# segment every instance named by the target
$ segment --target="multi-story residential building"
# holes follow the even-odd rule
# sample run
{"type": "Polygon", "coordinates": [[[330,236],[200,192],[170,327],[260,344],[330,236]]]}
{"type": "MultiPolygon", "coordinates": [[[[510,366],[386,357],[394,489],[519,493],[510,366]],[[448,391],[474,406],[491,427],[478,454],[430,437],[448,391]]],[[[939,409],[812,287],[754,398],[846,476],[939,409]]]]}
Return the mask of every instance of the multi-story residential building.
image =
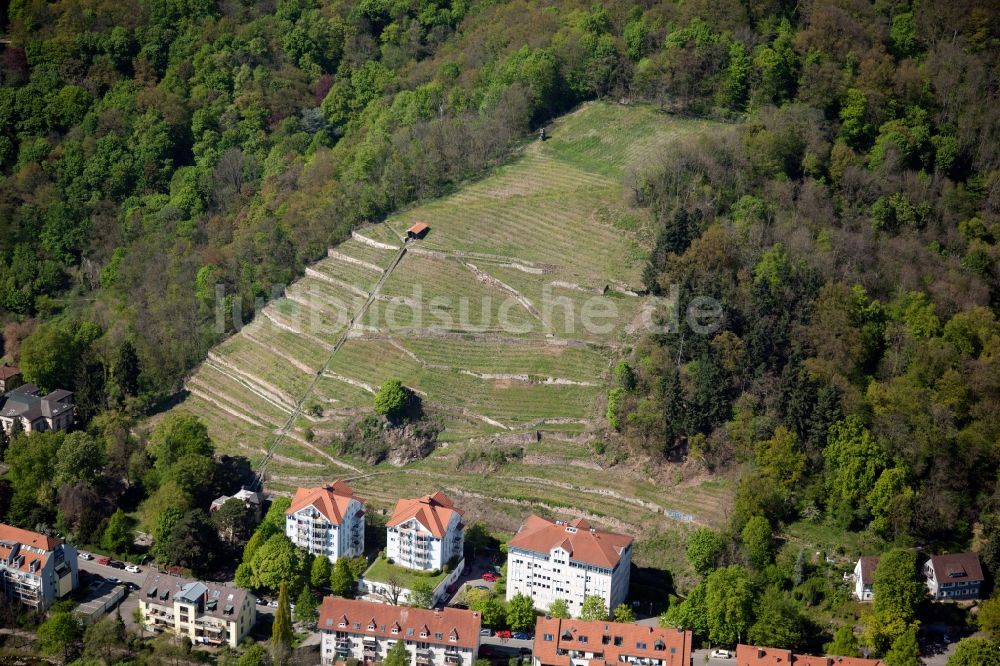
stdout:
{"type": "Polygon", "coordinates": [[[835,656],[817,656],[796,654],[786,649],[761,647],[739,644],[736,650],[736,666],[886,666],[884,662],[877,659],[835,656]]]}
{"type": "Polygon", "coordinates": [[[250,632],[256,621],[255,600],[247,591],[241,588],[191,580],[151,570],[147,575],[138,594],[142,623],[149,631],[158,632],[166,631],[189,638],[191,642],[236,647],[250,632]]]}
{"type": "Polygon", "coordinates": [[[286,514],[286,534],[295,545],[302,547],[312,554],[326,556],[332,563],[341,557],[350,557],[362,555],[364,550],[364,503],[345,482],[338,480],[324,487],[298,489],[286,514]]]}
{"type": "Polygon", "coordinates": [[[984,578],[979,556],[974,552],[932,556],[924,565],[924,574],[931,597],[936,600],[967,599],[975,599],[979,597],[984,578]]]}
{"type": "Polygon", "coordinates": [[[538,617],[536,621],[532,666],[620,666],[627,663],[636,666],[691,666],[692,632],[671,628],[664,628],[622,623],[538,617]]]}
{"type": "Polygon", "coordinates": [[[22,384],[0,397],[0,424],[9,433],[13,427],[15,420],[19,420],[24,432],[36,432],[66,430],[74,421],[73,393],[59,389],[42,396],[39,388],[31,384],[22,384]]]}
{"type": "Polygon", "coordinates": [[[416,499],[403,499],[398,502],[392,515],[387,523],[387,540],[386,555],[398,565],[411,569],[426,570],[443,569],[444,565],[452,559],[461,560],[463,556],[464,534],[463,512],[455,507],[450,499],[442,491],[416,499]]]}
{"type": "Polygon", "coordinates": [[[46,610],[55,600],[67,596],[77,588],[79,581],[77,553],[75,547],[44,535],[0,523],[0,573],[2,577],[3,593],[9,599],[41,611],[46,610]]]}
{"type": "Polygon", "coordinates": [[[853,593],[856,599],[860,601],[871,601],[873,598],[873,586],[874,572],[879,559],[877,556],[863,556],[859,558],[854,569],[853,578],[854,588],[853,593]]]}
{"type": "Polygon", "coordinates": [[[594,529],[582,518],[571,522],[551,521],[533,514],[522,525],[508,544],[507,577],[507,600],[512,599],[517,594],[526,594],[532,598],[537,609],[548,609],[553,601],[561,599],[565,600],[572,615],[579,615],[584,599],[589,596],[598,596],[604,599],[608,611],[623,602],[628,594],[631,560],[632,537],[594,529]]]}
{"type": "Polygon", "coordinates": [[[477,612],[447,607],[440,611],[392,605],[329,596],[323,599],[320,609],[318,627],[321,632],[321,663],[327,665],[353,658],[366,663],[383,662],[391,647],[399,641],[404,641],[411,666],[473,666],[479,647],[481,619],[477,612]]]}

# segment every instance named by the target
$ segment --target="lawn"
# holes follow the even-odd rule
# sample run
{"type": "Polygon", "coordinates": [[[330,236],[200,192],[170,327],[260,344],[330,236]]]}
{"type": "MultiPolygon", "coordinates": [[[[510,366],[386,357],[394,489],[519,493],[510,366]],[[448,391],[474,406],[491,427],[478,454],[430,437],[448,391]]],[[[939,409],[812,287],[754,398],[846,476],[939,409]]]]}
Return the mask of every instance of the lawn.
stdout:
{"type": "Polygon", "coordinates": [[[427,582],[433,590],[448,576],[448,572],[441,571],[433,577],[427,573],[420,572],[389,563],[387,559],[378,557],[363,575],[364,580],[385,583],[395,580],[397,584],[406,589],[412,590],[414,585],[422,581],[427,582]]]}

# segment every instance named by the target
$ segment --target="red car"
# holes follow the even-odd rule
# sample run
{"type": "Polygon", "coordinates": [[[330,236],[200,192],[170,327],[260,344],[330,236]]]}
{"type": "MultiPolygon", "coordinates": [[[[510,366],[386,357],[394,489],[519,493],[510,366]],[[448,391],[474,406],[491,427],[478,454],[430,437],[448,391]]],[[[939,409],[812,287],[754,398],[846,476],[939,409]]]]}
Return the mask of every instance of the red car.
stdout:
{"type": "Polygon", "coordinates": [[[102,557],[97,560],[97,564],[104,565],[108,565],[110,561],[110,557],[102,557]]]}
{"type": "Polygon", "coordinates": [[[495,582],[500,578],[496,573],[488,572],[482,575],[482,580],[489,582],[495,582]]]}
{"type": "Polygon", "coordinates": [[[495,632],[495,636],[499,638],[510,639],[512,636],[512,632],[508,630],[500,630],[495,632]]]}

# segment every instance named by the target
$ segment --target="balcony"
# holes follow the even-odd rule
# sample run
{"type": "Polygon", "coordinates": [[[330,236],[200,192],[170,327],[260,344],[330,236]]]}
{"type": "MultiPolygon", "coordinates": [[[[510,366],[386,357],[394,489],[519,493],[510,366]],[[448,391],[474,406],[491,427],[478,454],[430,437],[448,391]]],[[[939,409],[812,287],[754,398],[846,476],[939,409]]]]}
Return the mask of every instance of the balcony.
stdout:
{"type": "Polygon", "coordinates": [[[444,659],[446,664],[461,664],[463,663],[461,655],[454,653],[446,653],[444,659]]]}
{"type": "Polygon", "coordinates": [[[433,664],[433,653],[429,650],[418,650],[416,653],[416,664],[433,664]]]}

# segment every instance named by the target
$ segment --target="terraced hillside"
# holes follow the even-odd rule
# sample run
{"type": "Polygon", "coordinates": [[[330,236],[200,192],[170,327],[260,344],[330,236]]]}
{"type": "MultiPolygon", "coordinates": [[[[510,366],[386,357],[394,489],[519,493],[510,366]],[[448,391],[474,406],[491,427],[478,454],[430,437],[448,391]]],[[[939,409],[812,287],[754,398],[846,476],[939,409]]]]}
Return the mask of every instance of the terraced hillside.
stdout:
{"type": "Polygon", "coordinates": [[[650,244],[647,213],[626,208],[621,180],[627,165],[640,163],[681,135],[706,131],[710,124],[662,116],[649,109],[592,103],[554,123],[548,142],[530,144],[514,162],[454,194],[360,230],[316,264],[248,326],[212,351],[186,384],[190,394],[177,409],[203,417],[220,449],[262,460],[277,432],[290,420],[287,433],[267,464],[267,487],[276,493],[339,476],[365,476],[356,484],[363,495],[387,503],[401,496],[443,486],[500,528],[512,528],[529,509],[554,510],[571,505],[605,524],[640,533],[678,524],[662,512],[679,511],[707,524],[721,520],[726,488],[698,483],[667,489],[632,470],[602,469],[593,458],[589,432],[601,426],[603,398],[611,366],[638,329],[649,304],[637,291],[650,244]],[[389,378],[399,378],[422,397],[425,410],[442,423],[441,446],[431,457],[401,469],[337,458],[328,444],[351,418],[370,411],[374,389],[389,378]],[[524,458],[487,475],[457,464],[463,451],[486,449],[503,441],[529,441],[524,458]],[[417,220],[432,227],[426,238],[404,244],[405,230],[417,220]]]}

